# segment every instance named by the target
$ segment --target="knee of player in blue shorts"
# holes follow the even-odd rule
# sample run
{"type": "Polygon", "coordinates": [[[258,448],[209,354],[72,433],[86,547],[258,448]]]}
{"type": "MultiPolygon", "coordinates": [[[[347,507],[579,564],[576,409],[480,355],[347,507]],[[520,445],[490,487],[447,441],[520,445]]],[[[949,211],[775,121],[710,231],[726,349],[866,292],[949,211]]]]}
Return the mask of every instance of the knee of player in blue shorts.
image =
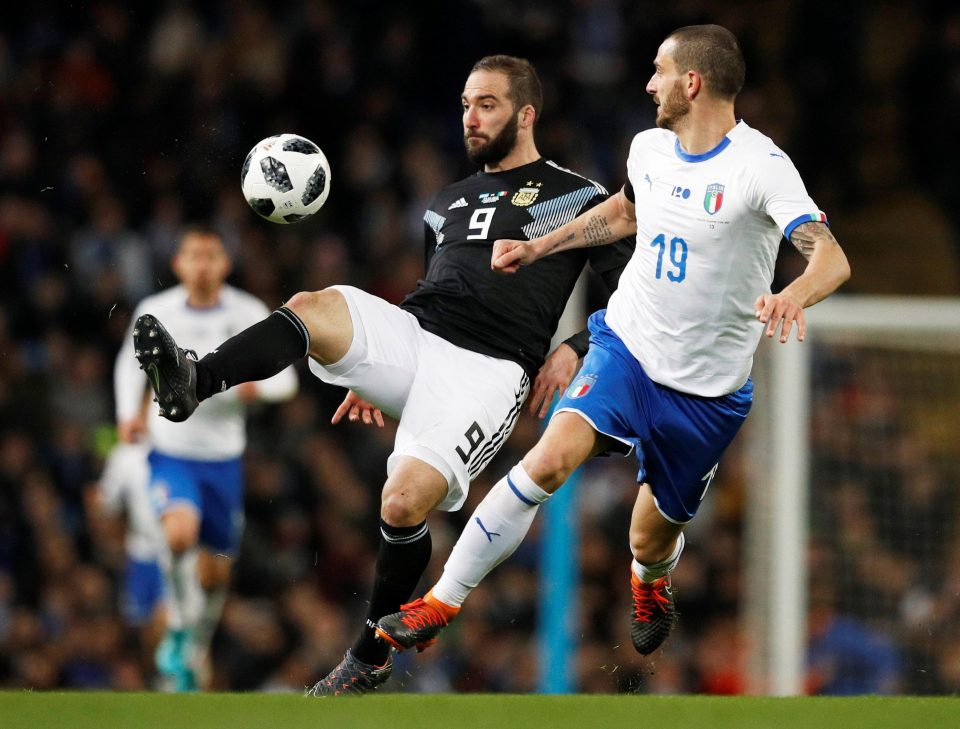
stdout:
{"type": "Polygon", "coordinates": [[[663,561],[670,557],[675,550],[680,530],[679,526],[663,520],[663,525],[653,528],[646,526],[631,525],[630,532],[630,546],[634,559],[641,564],[649,566],[663,561]]]}
{"type": "Polygon", "coordinates": [[[197,543],[198,533],[194,515],[176,511],[166,514],[163,518],[163,527],[169,548],[174,555],[180,555],[192,549],[197,543]]]}
{"type": "Polygon", "coordinates": [[[580,464],[578,460],[562,450],[548,447],[536,447],[523,458],[522,463],[524,469],[535,484],[548,493],[556,491],[570,476],[580,464]]]}

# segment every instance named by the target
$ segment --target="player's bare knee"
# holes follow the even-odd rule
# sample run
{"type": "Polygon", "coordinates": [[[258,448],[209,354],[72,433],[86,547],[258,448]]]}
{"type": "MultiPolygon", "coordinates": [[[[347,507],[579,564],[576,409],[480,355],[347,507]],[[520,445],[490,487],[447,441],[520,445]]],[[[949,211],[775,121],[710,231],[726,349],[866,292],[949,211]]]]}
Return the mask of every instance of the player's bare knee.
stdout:
{"type": "Polygon", "coordinates": [[[169,527],[165,527],[167,542],[171,552],[176,556],[182,555],[194,547],[196,542],[191,530],[177,525],[169,527]]]}
{"type": "Polygon", "coordinates": [[[662,561],[670,556],[676,546],[676,536],[657,535],[642,529],[630,528],[630,546],[634,557],[640,564],[651,565],[662,561]]]}
{"type": "Polygon", "coordinates": [[[413,526],[419,524],[425,520],[428,511],[421,507],[418,499],[408,490],[400,491],[385,491],[382,498],[381,507],[381,519],[389,525],[394,527],[413,526]]]}
{"type": "Polygon", "coordinates": [[[561,452],[550,449],[535,449],[524,458],[522,462],[524,468],[532,480],[542,489],[548,492],[552,492],[559,488],[569,477],[578,465],[571,459],[561,452]]]}
{"type": "Polygon", "coordinates": [[[317,291],[302,291],[297,293],[283,305],[298,316],[310,330],[313,321],[323,318],[326,310],[331,304],[331,295],[341,296],[336,292],[329,289],[317,291]]]}
{"type": "Polygon", "coordinates": [[[329,288],[318,291],[298,292],[284,305],[293,312],[306,326],[310,340],[310,355],[324,365],[337,361],[345,355],[350,345],[353,335],[352,321],[348,305],[342,293],[334,288],[329,288]]]}
{"type": "Polygon", "coordinates": [[[171,553],[175,556],[181,555],[193,548],[197,543],[199,532],[199,517],[189,509],[175,508],[163,514],[161,521],[164,534],[171,553]]]}

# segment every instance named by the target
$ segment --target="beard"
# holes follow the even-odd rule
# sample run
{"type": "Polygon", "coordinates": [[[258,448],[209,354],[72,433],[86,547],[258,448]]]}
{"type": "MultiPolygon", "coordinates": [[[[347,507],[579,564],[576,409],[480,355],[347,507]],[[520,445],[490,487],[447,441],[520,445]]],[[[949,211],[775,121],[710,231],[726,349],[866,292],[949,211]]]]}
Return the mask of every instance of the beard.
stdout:
{"type": "Polygon", "coordinates": [[[475,165],[497,165],[511,152],[516,143],[519,127],[519,121],[516,115],[512,115],[502,129],[492,138],[486,137],[486,141],[477,143],[475,134],[473,147],[469,135],[464,135],[465,148],[468,159],[475,165]]]}
{"type": "Polygon", "coordinates": [[[679,123],[688,113],[690,109],[690,102],[684,95],[679,82],[674,84],[660,104],[656,118],[657,127],[675,131],[679,123]]]}

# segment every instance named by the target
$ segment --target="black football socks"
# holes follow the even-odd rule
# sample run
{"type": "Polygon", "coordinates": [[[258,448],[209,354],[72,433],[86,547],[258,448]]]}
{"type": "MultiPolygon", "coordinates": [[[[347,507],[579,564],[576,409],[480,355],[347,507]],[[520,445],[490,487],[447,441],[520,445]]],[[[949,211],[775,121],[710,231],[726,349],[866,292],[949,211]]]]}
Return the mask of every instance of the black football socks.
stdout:
{"type": "Polygon", "coordinates": [[[307,328],[297,315],[286,307],[280,307],[265,319],[233,336],[197,362],[197,399],[202,401],[217,393],[244,382],[262,380],[271,377],[309,353],[309,334],[307,328]]]}
{"type": "Polygon", "coordinates": [[[392,527],[381,520],[381,539],[368,615],[360,637],[351,649],[354,656],[362,662],[379,666],[385,662],[389,654],[389,645],[375,637],[375,624],[383,616],[399,611],[401,605],[409,600],[429,562],[432,552],[432,540],[426,521],[412,527],[392,527]]]}

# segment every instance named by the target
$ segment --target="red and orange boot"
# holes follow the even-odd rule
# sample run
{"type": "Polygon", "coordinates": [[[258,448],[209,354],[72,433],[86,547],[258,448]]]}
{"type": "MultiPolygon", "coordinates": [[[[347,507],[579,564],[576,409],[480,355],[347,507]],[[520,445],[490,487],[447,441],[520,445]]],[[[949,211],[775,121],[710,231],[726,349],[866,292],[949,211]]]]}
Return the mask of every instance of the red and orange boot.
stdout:
{"type": "Polygon", "coordinates": [[[442,629],[448,625],[459,612],[460,608],[447,605],[433,597],[431,590],[422,598],[401,606],[401,611],[382,617],[377,623],[376,635],[398,651],[416,647],[419,652],[436,643],[442,629]]]}
{"type": "Polygon", "coordinates": [[[631,571],[632,608],[631,625],[631,636],[634,647],[641,654],[648,655],[657,649],[668,637],[675,621],[675,604],[669,574],[650,583],[642,582],[637,575],[631,571]]]}

